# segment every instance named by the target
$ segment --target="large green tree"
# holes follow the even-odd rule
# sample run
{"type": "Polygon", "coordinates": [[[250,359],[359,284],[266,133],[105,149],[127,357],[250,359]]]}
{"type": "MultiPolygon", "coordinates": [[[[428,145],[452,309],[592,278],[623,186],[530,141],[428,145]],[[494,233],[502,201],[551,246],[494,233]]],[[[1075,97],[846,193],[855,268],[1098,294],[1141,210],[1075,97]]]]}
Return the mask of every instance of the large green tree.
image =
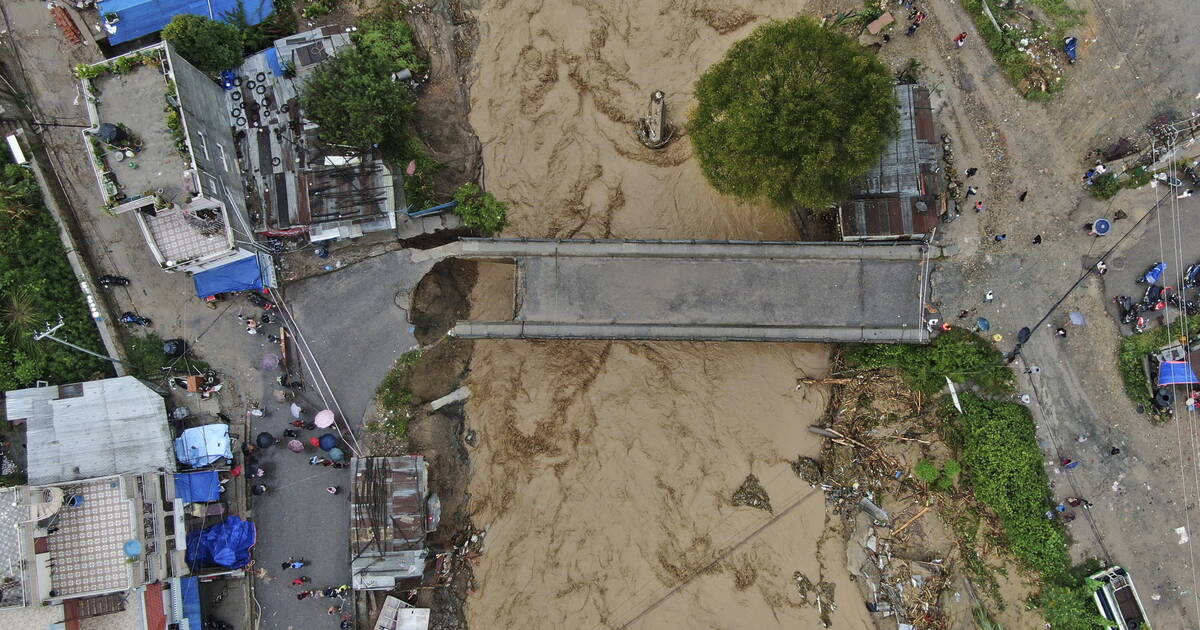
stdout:
{"type": "Polygon", "coordinates": [[[732,47],[725,57],[702,75],[696,86],[698,105],[687,124],[703,173],[718,191],[748,200],[764,198],[787,210],[797,206],[819,209],[842,198],[855,178],[863,174],[880,156],[898,124],[891,72],[866,49],[842,34],[824,28],[808,17],[765,24],[732,47]]]}
{"type": "Polygon", "coordinates": [[[243,36],[241,31],[234,25],[197,15],[181,14],[175,16],[162,31],[162,38],[173,45],[179,54],[203,72],[214,73],[240,65],[242,61],[243,47],[243,36]]]}
{"type": "Polygon", "coordinates": [[[406,146],[406,127],[415,105],[411,90],[403,83],[392,78],[394,67],[388,60],[363,49],[352,48],[321,64],[305,82],[301,95],[301,105],[306,117],[318,125],[321,140],[330,144],[350,146],[365,152],[377,146],[392,153],[406,146]]]}

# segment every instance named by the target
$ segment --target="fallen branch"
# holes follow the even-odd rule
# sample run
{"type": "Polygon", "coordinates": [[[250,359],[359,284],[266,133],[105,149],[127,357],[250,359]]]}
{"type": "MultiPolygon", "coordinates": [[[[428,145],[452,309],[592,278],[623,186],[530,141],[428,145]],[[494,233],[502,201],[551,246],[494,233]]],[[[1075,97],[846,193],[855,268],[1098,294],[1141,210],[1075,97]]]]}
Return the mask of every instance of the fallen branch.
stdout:
{"type": "Polygon", "coordinates": [[[903,531],[925,514],[931,510],[931,507],[926,506],[919,511],[916,515],[911,518],[897,529],[892,531],[889,537],[893,538],[903,531]]]}

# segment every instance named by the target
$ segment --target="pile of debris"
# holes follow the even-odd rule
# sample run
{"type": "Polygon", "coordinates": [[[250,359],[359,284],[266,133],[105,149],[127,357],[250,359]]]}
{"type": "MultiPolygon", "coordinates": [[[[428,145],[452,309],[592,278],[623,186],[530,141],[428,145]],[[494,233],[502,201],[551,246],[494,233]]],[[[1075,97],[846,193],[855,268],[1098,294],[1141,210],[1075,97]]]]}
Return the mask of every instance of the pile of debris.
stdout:
{"type": "MultiPolygon", "coordinates": [[[[858,378],[835,390],[825,425],[809,429],[828,439],[819,459],[801,457],[791,464],[798,476],[824,491],[828,510],[841,516],[847,541],[847,568],[857,577],[871,612],[882,618],[894,617],[900,630],[916,628],[942,629],[948,626],[939,601],[951,579],[946,560],[907,548],[901,535],[920,530],[921,520],[932,510],[927,488],[907,475],[903,449],[930,442],[917,438],[915,430],[895,431],[888,425],[920,413],[920,396],[910,393],[896,378],[858,378]],[[924,506],[901,520],[885,511],[882,496],[904,497],[900,514],[914,505],[924,506]]],[[[797,586],[805,593],[818,590],[804,576],[797,575],[797,586]]]]}

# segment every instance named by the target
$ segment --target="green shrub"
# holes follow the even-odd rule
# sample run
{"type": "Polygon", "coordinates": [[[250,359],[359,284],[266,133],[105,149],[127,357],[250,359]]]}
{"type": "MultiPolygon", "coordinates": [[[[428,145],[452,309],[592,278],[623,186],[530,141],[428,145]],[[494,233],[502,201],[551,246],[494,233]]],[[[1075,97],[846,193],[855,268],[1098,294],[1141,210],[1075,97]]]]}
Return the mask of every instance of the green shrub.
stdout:
{"type": "Polygon", "coordinates": [[[74,76],[81,79],[92,79],[101,76],[106,70],[106,66],[98,66],[83,64],[79,64],[74,67],[73,72],[74,76]]]}
{"type": "Polygon", "coordinates": [[[941,473],[931,459],[923,459],[914,467],[913,474],[927,484],[932,484],[937,481],[941,473]]]}
{"type": "MultiPolygon", "coordinates": [[[[1037,441],[1035,425],[1027,408],[1018,404],[986,400],[969,393],[959,396],[964,411],[957,419],[963,434],[962,461],[966,481],[974,491],[976,498],[996,512],[1000,519],[1012,553],[1026,565],[1052,580],[1064,576],[1070,565],[1066,549],[1066,536],[1058,523],[1044,517],[1050,505],[1047,477],[1042,466],[1042,454],[1037,441]]],[[[946,416],[953,417],[957,415],[952,406],[947,405],[946,416]]]]}
{"type": "Polygon", "coordinates": [[[478,186],[474,184],[467,184],[460,187],[455,195],[455,199],[458,203],[454,211],[462,217],[464,225],[485,234],[494,234],[499,232],[508,225],[506,204],[496,199],[491,193],[485,192],[478,186]]]}
{"type": "Polygon", "coordinates": [[[1091,630],[1115,627],[1115,623],[1100,615],[1093,600],[1092,594],[1102,586],[1100,582],[1085,578],[1081,583],[1071,586],[1066,586],[1055,584],[1047,585],[1034,600],[1047,622],[1056,630],[1091,630]]]}
{"type": "Polygon", "coordinates": [[[1152,180],[1153,176],[1147,167],[1143,166],[1138,166],[1130,172],[1122,182],[1123,187],[1129,189],[1134,189],[1139,188],[1147,184],[1152,180]]]}
{"type": "Polygon", "coordinates": [[[359,30],[350,35],[357,48],[387,61],[394,72],[404,69],[409,69],[415,74],[422,72],[428,67],[419,54],[411,27],[405,21],[398,19],[368,19],[360,23],[359,30]]]}
{"type": "Polygon", "coordinates": [[[1106,172],[1093,178],[1092,183],[1088,188],[1093,197],[1103,200],[1109,199],[1116,195],[1123,187],[1121,183],[1113,172],[1106,172]]]}
{"type": "Polygon", "coordinates": [[[846,355],[847,364],[852,368],[871,369],[886,367],[898,368],[910,387],[927,395],[933,395],[946,387],[945,376],[955,381],[972,382],[986,392],[998,394],[1012,392],[1013,373],[1005,364],[1001,353],[979,336],[962,329],[954,329],[936,336],[929,346],[905,345],[866,344],[850,346],[846,355]]]}

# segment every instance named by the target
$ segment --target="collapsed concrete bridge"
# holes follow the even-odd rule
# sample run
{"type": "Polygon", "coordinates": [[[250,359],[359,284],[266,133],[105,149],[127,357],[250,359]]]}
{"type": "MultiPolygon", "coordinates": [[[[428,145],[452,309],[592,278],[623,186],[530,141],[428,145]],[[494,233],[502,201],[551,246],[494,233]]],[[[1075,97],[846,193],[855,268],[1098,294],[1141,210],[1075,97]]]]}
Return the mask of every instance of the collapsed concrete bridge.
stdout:
{"type": "Polygon", "coordinates": [[[927,306],[930,302],[930,248],[918,242],[811,243],[771,242],[495,239],[468,239],[412,255],[415,263],[451,258],[498,260],[516,264],[512,321],[459,321],[449,334],[464,338],[496,338],[865,342],[928,343],[927,306]]]}

